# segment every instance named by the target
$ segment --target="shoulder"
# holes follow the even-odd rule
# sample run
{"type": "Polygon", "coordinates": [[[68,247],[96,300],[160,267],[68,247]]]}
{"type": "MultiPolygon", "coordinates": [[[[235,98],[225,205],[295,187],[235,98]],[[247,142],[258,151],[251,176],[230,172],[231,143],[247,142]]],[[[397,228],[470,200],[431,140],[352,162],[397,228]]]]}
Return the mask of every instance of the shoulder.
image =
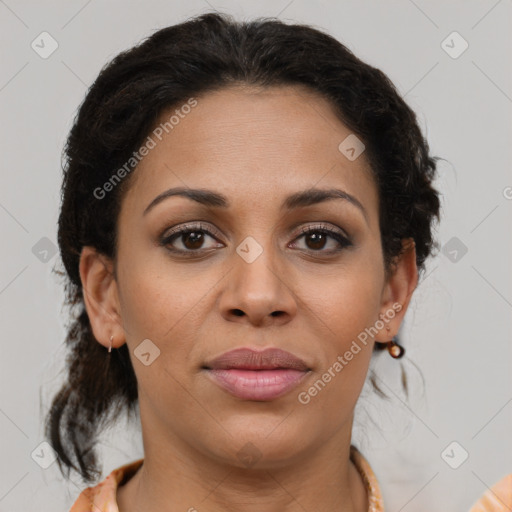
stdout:
{"type": "Polygon", "coordinates": [[[105,479],[96,485],[84,489],[78,497],[69,512],[88,512],[93,509],[92,505],[94,505],[94,509],[104,512],[119,512],[116,499],[117,491],[118,486],[123,485],[133,476],[143,463],[143,459],[138,460],[130,463],[113,470],[105,479]]]}
{"type": "Polygon", "coordinates": [[[480,499],[473,505],[469,512],[508,512],[512,510],[512,473],[503,478],[484,493],[480,499]]]}

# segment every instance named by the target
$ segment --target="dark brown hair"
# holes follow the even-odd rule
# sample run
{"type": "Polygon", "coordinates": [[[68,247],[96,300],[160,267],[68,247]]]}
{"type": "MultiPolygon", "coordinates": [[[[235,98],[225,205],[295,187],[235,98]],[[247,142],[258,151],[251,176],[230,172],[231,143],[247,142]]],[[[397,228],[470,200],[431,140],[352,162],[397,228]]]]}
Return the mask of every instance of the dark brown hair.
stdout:
{"type": "Polygon", "coordinates": [[[364,142],[379,193],[379,222],[386,271],[401,252],[402,239],[412,237],[416,243],[417,265],[421,276],[425,260],[437,246],[432,235],[433,220],[439,217],[440,200],[432,184],[435,177],[437,157],[432,157],[414,114],[383,72],[361,61],[336,39],[310,26],[284,23],[275,19],[262,18],[248,22],[237,22],[227,15],[208,13],[158,31],[134,47],[118,55],[102,69],[80,106],[65,147],[61,210],[58,222],[58,243],[65,270],[66,304],[71,308],[66,342],[69,350],[66,362],[67,380],[54,399],[46,419],[46,436],[57,453],[61,471],[74,469],[89,483],[99,476],[95,451],[98,434],[123,412],[135,413],[138,399],[136,378],[126,344],[108,354],[103,346],[95,340],[84,304],[79,269],[80,250],[88,244],[116,262],[117,213],[133,172],[100,201],[92,192],[107,182],[130,158],[146,138],[163,112],[196,96],[233,84],[246,84],[265,87],[288,85],[302,85],[326,98],[342,122],[364,142]]]}

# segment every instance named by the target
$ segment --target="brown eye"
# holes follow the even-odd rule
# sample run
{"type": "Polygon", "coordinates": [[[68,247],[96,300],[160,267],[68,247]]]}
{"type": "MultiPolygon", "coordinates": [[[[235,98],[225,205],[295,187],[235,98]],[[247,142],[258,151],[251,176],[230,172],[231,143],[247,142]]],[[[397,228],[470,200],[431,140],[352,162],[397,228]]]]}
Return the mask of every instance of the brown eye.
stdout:
{"type": "Polygon", "coordinates": [[[305,236],[306,245],[311,249],[317,250],[321,249],[325,246],[328,236],[323,233],[319,232],[311,232],[303,236],[305,236]]]}
{"type": "Polygon", "coordinates": [[[326,253],[326,254],[339,252],[343,249],[352,245],[352,242],[345,236],[339,232],[322,226],[314,227],[305,228],[301,230],[302,235],[297,238],[297,240],[304,239],[305,247],[306,250],[312,252],[326,253]],[[324,250],[329,243],[329,240],[332,240],[331,247],[326,250],[324,250]]]}
{"type": "Polygon", "coordinates": [[[175,230],[162,238],[160,244],[167,247],[170,251],[180,253],[198,253],[202,251],[211,249],[218,246],[218,245],[210,243],[210,247],[205,247],[205,245],[209,239],[216,241],[216,238],[212,232],[201,225],[196,225],[192,226],[185,226],[175,230]]]}
{"type": "Polygon", "coordinates": [[[182,240],[183,245],[188,249],[194,250],[195,249],[200,249],[204,241],[204,234],[199,231],[191,231],[181,234],[182,240]]]}

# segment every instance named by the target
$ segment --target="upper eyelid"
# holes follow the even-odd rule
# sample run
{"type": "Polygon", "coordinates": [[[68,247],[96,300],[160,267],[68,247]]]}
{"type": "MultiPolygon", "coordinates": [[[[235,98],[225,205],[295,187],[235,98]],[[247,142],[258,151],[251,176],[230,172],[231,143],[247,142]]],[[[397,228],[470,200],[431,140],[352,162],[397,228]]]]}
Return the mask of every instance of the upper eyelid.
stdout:
{"type": "Polygon", "coordinates": [[[327,231],[335,233],[345,237],[346,238],[350,238],[349,234],[345,230],[341,228],[336,226],[331,228],[332,224],[326,221],[327,222],[317,222],[316,224],[307,226],[302,226],[299,234],[306,232],[314,231],[314,229],[327,231]]]}
{"type": "Polygon", "coordinates": [[[190,231],[194,230],[201,231],[205,231],[214,234],[220,233],[220,231],[215,228],[213,228],[209,225],[204,223],[204,221],[198,221],[196,222],[191,222],[177,225],[170,229],[165,231],[162,237],[164,238],[168,238],[174,235],[180,234],[184,231],[190,231]]]}
{"type": "MultiPolygon", "coordinates": [[[[175,236],[180,235],[184,232],[196,230],[199,231],[205,231],[210,236],[217,238],[221,238],[219,230],[216,228],[212,228],[211,225],[202,221],[192,222],[181,224],[172,228],[170,232],[165,233],[162,237],[165,240],[175,236]]],[[[332,223],[325,221],[316,221],[311,225],[305,225],[301,226],[300,231],[295,236],[296,239],[310,232],[317,230],[322,230],[336,234],[350,241],[351,239],[350,235],[343,229],[336,226],[331,226],[332,223]]]]}

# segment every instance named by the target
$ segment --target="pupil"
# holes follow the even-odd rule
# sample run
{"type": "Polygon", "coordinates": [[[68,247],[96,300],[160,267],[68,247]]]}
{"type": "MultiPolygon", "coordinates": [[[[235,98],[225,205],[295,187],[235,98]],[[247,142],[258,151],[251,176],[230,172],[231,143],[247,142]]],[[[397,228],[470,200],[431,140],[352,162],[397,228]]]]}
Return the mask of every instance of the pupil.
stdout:
{"type": "Polygon", "coordinates": [[[202,233],[194,232],[189,232],[189,233],[185,235],[186,239],[185,244],[188,248],[199,248],[202,244],[202,233]],[[191,239],[191,243],[192,247],[189,247],[189,242],[191,239]]]}
{"type": "Polygon", "coordinates": [[[313,233],[307,236],[310,240],[313,239],[313,247],[311,248],[317,249],[321,249],[323,246],[325,242],[325,238],[323,233],[313,233]]]}

